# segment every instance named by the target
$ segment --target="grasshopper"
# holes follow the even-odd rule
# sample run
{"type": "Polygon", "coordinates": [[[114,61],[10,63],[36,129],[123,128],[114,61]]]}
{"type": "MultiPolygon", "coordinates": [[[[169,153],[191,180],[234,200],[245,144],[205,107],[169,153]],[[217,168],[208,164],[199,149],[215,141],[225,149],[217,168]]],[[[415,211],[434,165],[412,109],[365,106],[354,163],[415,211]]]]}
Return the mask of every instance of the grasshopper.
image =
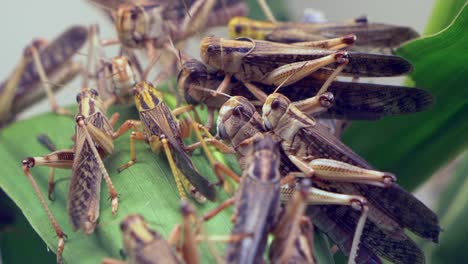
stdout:
{"type": "Polygon", "coordinates": [[[281,210],[280,203],[280,188],[279,159],[278,142],[274,142],[273,138],[266,136],[264,138],[255,140],[248,156],[250,161],[250,166],[244,170],[243,176],[240,181],[240,185],[234,197],[227,200],[218,207],[204,216],[205,221],[210,219],[219,212],[230,205],[235,204],[234,225],[231,235],[233,237],[245,237],[239,240],[232,241],[226,246],[225,263],[260,263],[263,259],[263,254],[267,245],[267,237],[276,222],[281,210]]]}
{"type": "MultiPolygon", "coordinates": [[[[269,85],[279,86],[292,84],[314,73],[320,75],[315,77],[323,78],[323,74],[331,83],[338,74],[355,77],[377,77],[394,76],[409,73],[412,69],[411,64],[402,58],[395,56],[353,52],[337,51],[332,49],[340,49],[353,43],[356,39],[354,35],[349,35],[340,38],[314,42],[303,43],[295,45],[276,43],[249,39],[227,40],[213,36],[202,39],[200,46],[200,54],[203,62],[216,69],[221,70],[226,74],[225,83],[233,76],[242,81],[247,87],[252,86],[251,82],[258,82],[269,85]]],[[[226,85],[217,88],[222,92],[226,85]]]]}
{"type": "Polygon", "coordinates": [[[120,224],[123,240],[124,251],[129,261],[125,262],[118,260],[106,258],[101,262],[104,264],[117,264],[130,263],[134,264],[147,263],[184,263],[171,245],[157,232],[149,228],[143,217],[140,215],[133,214],[125,217],[120,224]]]}
{"type": "Polygon", "coordinates": [[[176,224],[171,231],[167,241],[156,231],[149,228],[143,216],[136,214],[132,214],[125,217],[120,224],[120,228],[122,233],[124,252],[128,261],[106,258],[101,262],[104,264],[121,264],[128,263],[141,264],[145,263],[149,264],[164,263],[181,263],[194,264],[199,263],[199,257],[197,245],[199,241],[206,238],[202,236],[198,236],[194,230],[195,209],[186,201],[181,201],[180,209],[182,216],[182,224],[176,224]]]}
{"type": "Polygon", "coordinates": [[[357,51],[366,52],[371,52],[378,51],[382,53],[391,53],[393,49],[405,42],[415,38],[419,37],[418,33],[409,27],[399,26],[377,23],[369,23],[366,17],[361,17],[347,21],[335,23],[326,22],[322,23],[271,22],[254,20],[244,17],[235,17],[230,20],[228,25],[231,38],[247,37],[260,40],[264,40],[283,43],[294,43],[301,42],[316,41],[339,37],[348,34],[355,34],[357,39],[352,49],[357,51]]]}
{"type": "MultiPolygon", "coordinates": [[[[406,87],[363,83],[333,81],[327,90],[334,95],[334,102],[333,106],[322,112],[317,116],[328,118],[374,120],[390,115],[406,114],[426,110],[432,103],[433,99],[429,92],[421,89],[411,89],[406,87]]],[[[188,60],[183,66],[177,78],[179,94],[184,97],[187,103],[194,105],[203,104],[207,105],[211,121],[215,110],[220,108],[228,99],[223,96],[217,96],[214,90],[221,85],[224,75],[196,60],[188,60]]],[[[285,96],[296,101],[314,97],[323,85],[323,81],[308,78],[301,80],[291,85],[282,88],[285,96]]],[[[241,95],[252,101],[257,99],[242,82],[231,78],[224,92],[231,95],[241,95]]],[[[265,94],[269,94],[276,90],[275,86],[258,83],[252,83],[265,94]]],[[[266,96],[261,96],[261,101],[265,101],[266,96]]],[[[211,123],[206,126],[211,127],[211,123]]]]}
{"type": "MultiPolygon", "coordinates": [[[[263,108],[263,118],[256,112],[255,107],[246,99],[238,96],[230,99],[221,108],[218,118],[218,135],[223,139],[228,140],[236,151],[241,168],[245,168],[249,160],[245,158],[252,137],[259,132],[265,132],[265,127],[280,138],[284,154],[281,159],[282,174],[295,174],[299,170],[308,175],[314,174],[314,186],[328,191],[352,194],[352,202],[347,204],[362,211],[360,215],[356,212],[351,213],[349,209],[343,210],[353,217],[335,221],[346,224],[345,231],[357,229],[356,221],[361,230],[356,231],[353,239],[350,257],[353,261],[357,253],[358,234],[364,229],[363,241],[366,248],[371,249],[376,246],[375,253],[391,259],[397,260],[405,257],[410,257],[417,262],[424,258],[419,248],[402,231],[407,228],[424,238],[430,239],[436,242],[440,231],[436,215],[415,198],[393,182],[395,177],[391,174],[372,171],[370,166],[361,158],[337,139],[330,135],[327,130],[312,118],[306,116],[297,110],[283,97],[273,93],[268,99],[263,108]],[[396,241],[401,241],[397,251],[392,251],[391,245],[397,244],[396,241]],[[362,224],[366,214],[368,214],[370,223],[362,224]],[[372,234],[373,242],[366,238],[368,232],[372,234]],[[398,250],[409,254],[397,255],[398,250]],[[279,103],[273,103],[274,99],[280,99],[279,103]],[[333,168],[337,169],[332,173],[328,173],[333,168]],[[381,253],[385,250],[392,253],[381,253]]],[[[344,209],[337,210],[334,206],[330,211],[336,215],[344,209]]]]}
{"type": "Polygon", "coordinates": [[[120,43],[126,47],[135,48],[147,48],[152,51],[155,48],[166,48],[169,42],[177,43],[190,37],[206,27],[210,27],[226,25],[231,17],[247,14],[247,6],[243,1],[237,0],[227,0],[223,1],[211,0],[189,0],[167,1],[160,0],[146,1],[140,1],[133,4],[123,1],[113,0],[109,1],[105,0],[91,0],[96,4],[103,7],[108,10],[113,10],[112,15],[120,43]]]}
{"type": "Polygon", "coordinates": [[[47,94],[50,104],[55,112],[68,114],[68,112],[59,108],[52,94],[52,90],[56,90],[62,86],[54,85],[51,88],[48,83],[43,82],[43,76],[50,75],[54,83],[64,83],[70,81],[80,72],[81,68],[77,63],[73,63],[70,59],[83,45],[86,41],[87,37],[87,29],[81,26],[73,26],[64,32],[54,40],[49,43],[43,40],[37,40],[27,48],[19,64],[14,71],[6,81],[0,85],[0,126],[4,125],[13,120],[15,115],[42,98],[47,94]],[[44,86],[44,90],[40,88],[40,85],[44,86]]]}
{"type": "MultiPolygon", "coordinates": [[[[134,145],[134,140],[146,140],[154,152],[159,152],[162,147],[169,162],[177,187],[179,194],[182,199],[186,199],[185,192],[191,193],[197,200],[201,201],[205,199],[214,200],[216,195],[213,185],[198,173],[188,154],[188,152],[201,145],[215,170],[217,176],[221,173],[234,173],[213,159],[207,148],[205,140],[200,135],[199,129],[204,130],[201,125],[197,126],[192,120],[190,124],[195,131],[200,142],[189,146],[185,146],[182,141],[182,137],[187,135],[186,123],[179,123],[175,116],[183,113],[192,110],[191,106],[184,107],[171,111],[163,101],[162,93],[158,91],[149,83],[144,81],[137,83],[133,90],[135,103],[140,115],[140,121],[134,120],[127,120],[117,132],[117,135],[121,135],[133,127],[134,131],[130,136],[131,154],[131,158],[128,163],[120,167],[120,171],[127,168],[136,162],[136,155],[134,145]],[[143,132],[139,130],[139,126],[143,127],[143,132]]],[[[212,137],[206,129],[204,129],[205,133],[212,137]]],[[[212,145],[217,145],[214,141],[212,145]]]]}
{"type": "Polygon", "coordinates": [[[30,181],[58,237],[57,262],[61,264],[65,235],[49,208],[30,172],[31,168],[35,166],[47,166],[51,168],[51,173],[49,179],[49,200],[54,186],[54,168],[72,168],[72,173],[68,197],[68,212],[74,230],[82,229],[84,233],[90,234],[94,231],[99,214],[100,189],[102,178],[104,178],[110,194],[112,214],[115,214],[118,208],[118,200],[117,193],[101,159],[113,152],[113,126],[117,119],[115,114],[109,121],[105,115],[103,103],[94,89],[83,89],[77,96],[79,111],[76,117],[75,135],[74,139],[75,143],[72,149],[58,150],[41,157],[28,157],[22,161],[24,172],[30,181]]]}

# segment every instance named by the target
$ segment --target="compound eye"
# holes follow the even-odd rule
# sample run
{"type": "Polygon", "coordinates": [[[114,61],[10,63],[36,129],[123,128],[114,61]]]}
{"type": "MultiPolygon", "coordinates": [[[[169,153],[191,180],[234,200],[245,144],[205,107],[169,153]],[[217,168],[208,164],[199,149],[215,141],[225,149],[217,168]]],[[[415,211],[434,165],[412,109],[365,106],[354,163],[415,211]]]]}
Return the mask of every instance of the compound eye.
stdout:
{"type": "Polygon", "coordinates": [[[77,94],[76,98],[76,102],[79,103],[80,103],[81,99],[81,95],[79,94],[77,94]]]}
{"type": "Polygon", "coordinates": [[[120,224],[120,227],[121,231],[125,231],[127,229],[128,225],[126,221],[122,221],[120,224]]]}
{"type": "Polygon", "coordinates": [[[138,17],[138,11],[134,9],[133,9],[129,12],[131,12],[130,18],[132,19],[130,20],[136,20],[138,17]]]}
{"type": "Polygon", "coordinates": [[[280,100],[278,99],[274,99],[272,103],[271,104],[271,108],[274,110],[278,109],[280,106],[280,100]]]}
{"type": "Polygon", "coordinates": [[[234,29],[235,29],[236,34],[240,34],[241,33],[243,28],[242,27],[241,25],[237,24],[234,29]]]}
{"type": "Polygon", "coordinates": [[[215,49],[214,45],[210,45],[212,44],[208,45],[207,50],[207,52],[211,53],[211,51],[212,53],[215,49]]]}
{"type": "Polygon", "coordinates": [[[95,95],[93,96],[98,96],[99,95],[97,91],[94,89],[90,89],[91,94],[95,95]]]}

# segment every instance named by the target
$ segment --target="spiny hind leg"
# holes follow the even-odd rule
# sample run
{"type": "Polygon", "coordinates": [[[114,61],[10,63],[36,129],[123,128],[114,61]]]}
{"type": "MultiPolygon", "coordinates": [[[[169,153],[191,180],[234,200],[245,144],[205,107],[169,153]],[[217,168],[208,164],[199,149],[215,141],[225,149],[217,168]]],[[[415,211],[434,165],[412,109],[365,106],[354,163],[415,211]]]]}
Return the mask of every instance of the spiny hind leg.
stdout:
{"type": "MultiPolygon", "coordinates": [[[[40,191],[37,183],[30,172],[30,168],[37,166],[53,166],[63,168],[71,168],[73,163],[73,150],[60,150],[52,153],[48,155],[41,157],[28,157],[22,161],[23,166],[23,170],[25,174],[30,182],[40,203],[44,210],[58,238],[57,255],[57,263],[62,263],[62,255],[64,248],[66,235],[62,229],[53,215],[45,200],[40,191]]],[[[50,182],[49,185],[50,188],[50,182]]]]}

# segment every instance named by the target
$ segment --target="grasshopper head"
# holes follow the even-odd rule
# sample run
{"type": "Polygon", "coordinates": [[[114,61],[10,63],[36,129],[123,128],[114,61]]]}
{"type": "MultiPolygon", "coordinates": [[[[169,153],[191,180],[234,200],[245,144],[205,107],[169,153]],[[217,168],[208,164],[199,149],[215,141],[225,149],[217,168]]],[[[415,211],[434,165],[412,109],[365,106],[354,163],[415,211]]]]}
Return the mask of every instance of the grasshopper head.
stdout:
{"type": "Polygon", "coordinates": [[[78,104],[78,108],[79,114],[86,118],[98,112],[104,112],[103,103],[99,96],[97,91],[93,89],[88,88],[84,88],[76,95],[76,100],[78,104]]]}
{"type": "Polygon", "coordinates": [[[217,122],[217,126],[218,134],[221,139],[230,141],[236,134],[240,132],[245,124],[253,117],[256,112],[255,106],[245,98],[241,96],[234,96],[224,103],[219,112],[217,122]]]}
{"type": "Polygon", "coordinates": [[[152,109],[156,107],[163,99],[163,95],[160,91],[156,90],[154,86],[149,82],[144,81],[137,83],[133,89],[133,93],[135,101],[136,106],[139,111],[143,111],[152,109]]]}
{"type": "Polygon", "coordinates": [[[275,128],[279,122],[279,121],[286,112],[291,102],[287,97],[281,94],[277,93],[273,93],[267,97],[266,101],[263,106],[262,111],[262,116],[265,127],[269,130],[271,130],[275,128]]]}
{"type": "Polygon", "coordinates": [[[223,71],[234,74],[241,70],[242,58],[246,56],[250,52],[254,49],[254,45],[251,41],[227,40],[217,37],[213,36],[209,36],[202,39],[200,46],[200,55],[203,62],[210,66],[223,71]]]}
{"type": "Polygon", "coordinates": [[[182,68],[179,73],[177,77],[178,93],[183,96],[188,104],[197,105],[204,101],[204,99],[210,95],[206,92],[202,91],[192,88],[196,87],[209,88],[206,83],[208,76],[207,67],[202,63],[196,60],[189,60],[183,64],[182,68]]]}
{"type": "Polygon", "coordinates": [[[119,39],[124,46],[133,47],[133,48],[142,47],[147,39],[147,35],[151,27],[152,22],[150,17],[147,12],[154,6],[139,6],[128,4],[124,4],[119,7],[116,14],[116,19],[115,24],[117,32],[119,39]]]}
{"type": "Polygon", "coordinates": [[[159,234],[149,229],[144,219],[141,215],[132,214],[124,218],[120,224],[120,228],[122,233],[125,252],[128,254],[132,252],[136,249],[141,247],[141,246],[154,240],[154,238],[160,236],[159,234]]]}
{"type": "Polygon", "coordinates": [[[113,91],[112,92],[120,96],[131,94],[131,88],[135,85],[136,81],[136,76],[131,65],[130,61],[124,56],[118,56],[113,59],[111,63],[108,67],[110,74],[112,82],[112,87],[113,91]]]}

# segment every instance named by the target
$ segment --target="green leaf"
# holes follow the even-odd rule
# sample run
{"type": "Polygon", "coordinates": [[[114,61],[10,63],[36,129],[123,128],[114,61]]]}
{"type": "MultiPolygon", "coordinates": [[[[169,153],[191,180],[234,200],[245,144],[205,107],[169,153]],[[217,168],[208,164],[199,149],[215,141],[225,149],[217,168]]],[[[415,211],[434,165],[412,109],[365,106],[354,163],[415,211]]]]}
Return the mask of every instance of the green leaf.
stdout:
{"type": "Polygon", "coordinates": [[[441,234],[440,239],[440,245],[426,245],[426,254],[430,256],[434,263],[461,263],[468,258],[468,253],[465,249],[467,240],[466,235],[468,232],[468,225],[465,223],[468,216],[467,204],[468,198],[468,176],[468,152],[465,152],[457,164],[454,175],[452,175],[450,183],[442,194],[438,210],[438,214],[441,218],[441,225],[444,230],[441,234]]]}
{"type": "Polygon", "coordinates": [[[433,11],[431,15],[431,18],[426,27],[424,34],[428,35],[436,33],[440,31],[449,25],[465,4],[467,0],[437,0],[433,7],[433,11]]]}
{"type": "Polygon", "coordinates": [[[468,92],[466,80],[468,53],[466,49],[468,45],[468,9],[466,5],[449,27],[438,34],[411,42],[397,50],[398,54],[409,60],[414,65],[414,72],[410,75],[417,87],[425,88],[434,95],[435,105],[428,111],[407,116],[391,117],[373,123],[357,122],[346,132],[344,140],[351,147],[367,159],[380,170],[387,170],[397,173],[399,183],[407,188],[412,189],[429,177],[434,171],[461,152],[467,146],[468,140],[466,133],[468,129],[468,123],[463,121],[468,118],[468,92]]]}

